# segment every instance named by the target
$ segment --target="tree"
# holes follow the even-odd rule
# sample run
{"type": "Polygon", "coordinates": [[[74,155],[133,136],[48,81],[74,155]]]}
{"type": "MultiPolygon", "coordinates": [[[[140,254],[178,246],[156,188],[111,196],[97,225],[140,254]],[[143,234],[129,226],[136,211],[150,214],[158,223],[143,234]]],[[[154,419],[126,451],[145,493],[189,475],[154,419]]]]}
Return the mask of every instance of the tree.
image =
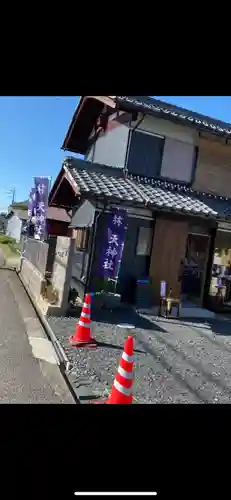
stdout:
{"type": "Polygon", "coordinates": [[[7,213],[3,212],[1,212],[0,215],[0,232],[5,232],[7,222],[6,219],[7,213]]]}

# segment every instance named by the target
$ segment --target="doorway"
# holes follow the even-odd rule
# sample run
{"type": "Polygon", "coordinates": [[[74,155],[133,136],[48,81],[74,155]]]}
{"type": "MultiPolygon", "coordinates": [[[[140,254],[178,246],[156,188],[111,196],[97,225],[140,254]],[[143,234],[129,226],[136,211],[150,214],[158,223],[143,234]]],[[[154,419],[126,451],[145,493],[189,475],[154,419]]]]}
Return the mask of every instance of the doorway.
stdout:
{"type": "Polygon", "coordinates": [[[189,233],[188,235],[186,247],[185,258],[183,264],[183,270],[181,282],[181,296],[183,304],[187,303],[188,306],[201,306],[203,299],[203,295],[209,251],[210,237],[204,234],[189,233]]]}

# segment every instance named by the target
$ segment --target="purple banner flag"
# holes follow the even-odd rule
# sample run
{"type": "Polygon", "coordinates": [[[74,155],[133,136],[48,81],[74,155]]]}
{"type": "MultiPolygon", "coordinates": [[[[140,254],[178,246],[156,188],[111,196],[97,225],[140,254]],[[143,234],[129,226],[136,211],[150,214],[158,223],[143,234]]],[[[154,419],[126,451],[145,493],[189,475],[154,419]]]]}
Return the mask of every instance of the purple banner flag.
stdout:
{"type": "Polygon", "coordinates": [[[105,242],[103,246],[103,250],[102,254],[100,270],[103,276],[113,278],[117,277],[119,267],[122,256],[127,226],[127,214],[125,210],[120,210],[116,209],[108,215],[108,227],[105,236],[105,242]]]}
{"type": "Polygon", "coordinates": [[[36,189],[32,187],[29,195],[28,208],[28,215],[29,219],[35,215],[36,207],[36,189]]]}
{"type": "Polygon", "coordinates": [[[48,206],[48,202],[49,188],[50,181],[49,177],[35,177],[35,181],[36,203],[36,213],[35,236],[36,239],[44,239],[46,232],[46,219],[48,206]]]}

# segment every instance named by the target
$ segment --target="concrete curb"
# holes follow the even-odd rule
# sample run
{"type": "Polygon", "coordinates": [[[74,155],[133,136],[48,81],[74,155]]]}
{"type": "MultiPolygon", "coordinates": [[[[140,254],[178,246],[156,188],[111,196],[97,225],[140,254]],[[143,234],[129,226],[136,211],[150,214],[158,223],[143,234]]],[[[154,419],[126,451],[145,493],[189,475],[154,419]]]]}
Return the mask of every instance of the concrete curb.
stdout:
{"type": "Polygon", "coordinates": [[[77,404],[81,404],[76,390],[69,375],[70,370],[71,368],[71,364],[69,360],[60,343],[54,333],[44,315],[40,307],[36,303],[33,297],[29,293],[26,285],[23,279],[20,275],[18,270],[16,270],[17,275],[24,288],[31,303],[41,323],[48,338],[51,342],[54,347],[56,353],[60,362],[59,366],[61,373],[64,378],[67,385],[74,399],[77,404]]]}

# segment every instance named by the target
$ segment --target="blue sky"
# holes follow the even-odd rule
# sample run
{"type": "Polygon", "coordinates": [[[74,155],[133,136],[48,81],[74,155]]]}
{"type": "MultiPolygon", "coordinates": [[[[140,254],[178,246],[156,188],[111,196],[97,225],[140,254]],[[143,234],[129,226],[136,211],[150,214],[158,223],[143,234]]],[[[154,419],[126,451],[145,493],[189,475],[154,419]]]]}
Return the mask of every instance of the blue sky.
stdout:
{"type": "MultiPolygon", "coordinates": [[[[33,181],[33,176],[46,175],[51,176],[54,180],[61,167],[62,161],[67,154],[60,149],[72,116],[79,100],[79,96],[43,97],[22,97],[0,97],[0,159],[1,165],[0,170],[1,174],[0,193],[0,211],[5,210],[10,203],[10,197],[6,192],[12,188],[16,188],[16,201],[26,200],[33,181]]],[[[160,99],[231,123],[231,96],[155,96],[160,99]]]]}
{"type": "Polygon", "coordinates": [[[22,97],[0,97],[0,170],[1,174],[0,191],[0,211],[4,209],[10,204],[11,198],[7,195],[6,191],[15,187],[16,191],[16,200],[21,201],[27,199],[29,191],[33,184],[33,176],[45,175],[52,176],[53,180],[61,168],[62,160],[69,154],[64,152],[60,149],[75,109],[79,100],[79,96],[61,97],[22,97]]]}

